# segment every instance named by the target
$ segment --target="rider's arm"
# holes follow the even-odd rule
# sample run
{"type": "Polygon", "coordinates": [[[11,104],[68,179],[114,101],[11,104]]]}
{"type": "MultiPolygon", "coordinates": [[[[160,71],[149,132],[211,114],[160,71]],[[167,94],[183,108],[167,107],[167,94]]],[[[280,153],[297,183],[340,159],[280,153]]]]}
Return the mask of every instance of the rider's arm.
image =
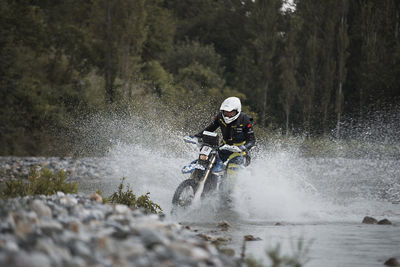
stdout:
{"type": "Polygon", "coordinates": [[[204,131],[208,131],[212,132],[216,130],[219,126],[218,120],[218,116],[215,116],[214,121],[204,129],[198,133],[193,136],[201,138],[204,131]]]}
{"type": "Polygon", "coordinates": [[[244,145],[245,149],[248,150],[255,146],[255,142],[256,142],[253,128],[252,119],[249,119],[249,120],[246,124],[244,131],[246,138],[246,142],[244,145]]]}

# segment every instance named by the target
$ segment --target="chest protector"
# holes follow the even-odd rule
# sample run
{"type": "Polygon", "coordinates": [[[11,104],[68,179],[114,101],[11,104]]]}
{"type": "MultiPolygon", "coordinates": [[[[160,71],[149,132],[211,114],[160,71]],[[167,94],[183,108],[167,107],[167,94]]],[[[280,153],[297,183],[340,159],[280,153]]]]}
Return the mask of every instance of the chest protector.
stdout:
{"type": "Polygon", "coordinates": [[[249,129],[248,125],[250,124],[252,119],[245,114],[246,113],[241,112],[240,116],[236,120],[229,124],[226,124],[222,117],[221,112],[218,116],[218,121],[223,137],[223,142],[229,145],[244,145],[246,142],[249,133],[249,129]]]}

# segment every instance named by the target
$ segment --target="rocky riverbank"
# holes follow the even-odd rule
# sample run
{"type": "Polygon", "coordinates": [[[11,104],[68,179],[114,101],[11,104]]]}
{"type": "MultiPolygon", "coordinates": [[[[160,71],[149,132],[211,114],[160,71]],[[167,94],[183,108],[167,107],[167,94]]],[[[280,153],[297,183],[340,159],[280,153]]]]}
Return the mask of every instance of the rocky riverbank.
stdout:
{"type": "Polygon", "coordinates": [[[53,266],[239,266],[239,260],[221,253],[212,245],[177,223],[165,222],[160,215],[147,215],[139,210],[132,210],[124,205],[108,205],[99,203],[99,199],[73,194],[64,194],[60,192],[56,195],[50,196],[37,196],[11,199],[0,201],[0,266],[36,266],[40,267],[53,266]]]}
{"type": "Polygon", "coordinates": [[[36,166],[40,169],[45,167],[54,172],[56,171],[63,170],[67,173],[69,179],[74,180],[82,178],[97,178],[112,175],[114,170],[109,166],[112,166],[107,158],[96,157],[84,158],[62,157],[0,157],[0,179],[2,180],[12,178],[16,178],[27,177],[31,168],[36,166]]]}

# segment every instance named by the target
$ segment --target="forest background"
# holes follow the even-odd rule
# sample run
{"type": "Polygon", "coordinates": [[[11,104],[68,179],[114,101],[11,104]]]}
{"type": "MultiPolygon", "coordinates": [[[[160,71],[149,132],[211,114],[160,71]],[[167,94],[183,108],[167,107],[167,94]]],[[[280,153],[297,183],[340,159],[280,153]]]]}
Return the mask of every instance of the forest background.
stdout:
{"type": "MultiPolygon", "coordinates": [[[[139,116],[150,124],[167,124],[188,133],[199,130],[209,122],[224,98],[233,95],[240,97],[245,111],[253,117],[258,132],[273,132],[283,136],[327,137],[335,139],[351,138],[345,129],[362,125],[372,112],[381,112],[383,120],[398,110],[400,95],[400,0],[294,0],[291,8],[282,9],[283,0],[65,0],[61,1],[41,0],[0,0],[0,155],[64,155],[77,153],[78,141],[84,134],[76,126],[98,114],[112,114],[119,118],[139,116]]],[[[393,137],[398,143],[399,135],[394,133],[393,137]]]]}

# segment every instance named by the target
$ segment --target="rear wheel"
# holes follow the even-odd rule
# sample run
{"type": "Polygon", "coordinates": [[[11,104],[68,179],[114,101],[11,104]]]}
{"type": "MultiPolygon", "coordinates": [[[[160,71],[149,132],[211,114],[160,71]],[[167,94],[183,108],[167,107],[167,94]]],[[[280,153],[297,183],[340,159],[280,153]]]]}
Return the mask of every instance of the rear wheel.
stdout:
{"type": "Polygon", "coordinates": [[[194,179],[189,179],[185,180],[180,184],[176,190],[172,201],[173,205],[181,207],[185,207],[189,206],[192,202],[193,198],[197,188],[197,184],[194,179]]]}

